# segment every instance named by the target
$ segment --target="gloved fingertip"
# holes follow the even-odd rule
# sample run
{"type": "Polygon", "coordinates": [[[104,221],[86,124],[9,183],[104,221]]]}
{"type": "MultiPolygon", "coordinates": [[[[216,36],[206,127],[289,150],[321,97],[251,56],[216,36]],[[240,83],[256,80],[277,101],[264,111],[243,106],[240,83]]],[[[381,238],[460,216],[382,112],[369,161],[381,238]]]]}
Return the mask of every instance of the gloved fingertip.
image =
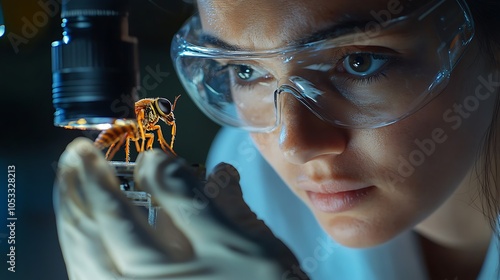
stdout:
{"type": "Polygon", "coordinates": [[[136,167],[142,164],[144,160],[145,154],[145,152],[141,152],[143,153],[139,153],[136,158],[135,165],[136,167]]]}
{"type": "Polygon", "coordinates": [[[233,180],[240,181],[240,175],[238,171],[233,165],[223,162],[222,162],[218,164],[213,168],[211,175],[215,175],[217,176],[218,174],[225,173],[229,174],[233,180]]]}
{"type": "Polygon", "coordinates": [[[155,159],[160,161],[168,159],[169,157],[166,153],[158,149],[151,149],[153,150],[149,150],[139,153],[136,159],[136,167],[139,166],[139,167],[143,165],[144,163],[155,159]]]}
{"type": "Polygon", "coordinates": [[[185,162],[182,158],[171,156],[158,149],[154,149],[141,153],[136,162],[136,166],[134,172],[134,177],[139,188],[149,192],[162,191],[168,191],[172,193],[185,194],[190,185],[198,182],[192,182],[195,176],[188,168],[185,162]]]}
{"type": "Polygon", "coordinates": [[[56,190],[58,190],[63,193],[67,191],[68,187],[73,185],[75,185],[71,182],[77,179],[77,173],[75,168],[69,168],[68,166],[64,166],[64,167],[59,169],[56,178],[54,186],[56,187],[56,190]]]}
{"type": "Polygon", "coordinates": [[[83,158],[90,158],[88,159],[100,158],[105,159],[104,156],[101,151],[96,148],[91,140],[83,137],[79,137],[81,138],[77,138],[70,143],[67,148],[69,150],[75,151],[77,154],[83,158]]]}
{"type": "Polygon", "coordinates": [[[83,137],[79,137],[74,140],[68,144],[65,150],[62,154],[59,160],[58,166],[60,171],[69,168],[75,168],[79,166],[83,163],[83,159],[90,160],[97,158],[100,156],[104,159],[99,150],[93,146],[93,142],[88,139],[83,137]]]}
{"type": "Polygon", "coordinates": [[[86,138],[80,137],[71,142],[61,156],[59,161],[56,182],[57,189],[60,193],[62,199],[69,199],[73,200],[83,208],[87,207],[87,205],[92,199],[87,198],[91,197],[105,189],[118,191],[119,182],[113,169],[104,157],[101,151],[96,148],[91,140],[86,138]]]}
{"type": "Polygon", "coordinates": [[[78,150],[82,152],[83,153],[87,153],[92,150],[96,150],[96,149],[93,144],[93,143],[90,139],[83,137],[78,137],[68,144],[67,149],[78,150]]]}
{"type": "Polygon", "coordinates": [[[154,175],[154,171],[160,163],[169,160],[166,154],[162,153],[156,149],[152,149],[139,153],[136,159],[136,162],[134,170],[134,177],[136,181],[140,182],[144,180],[149,178],[154,175]]]}
{"type": "Polygon", "coordinates": [[[70,149],[66,149],[61,155],[58,162],[58,176],[78,167],[81,163],[81,158],[75,151],[70,149]]]}

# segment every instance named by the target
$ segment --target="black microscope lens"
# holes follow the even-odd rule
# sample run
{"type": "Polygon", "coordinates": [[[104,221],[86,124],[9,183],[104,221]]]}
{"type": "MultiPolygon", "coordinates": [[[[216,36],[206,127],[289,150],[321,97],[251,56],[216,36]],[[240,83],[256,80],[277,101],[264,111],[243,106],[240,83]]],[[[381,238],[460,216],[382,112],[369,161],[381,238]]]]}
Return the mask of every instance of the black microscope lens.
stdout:
{"type": "Polygon", "coordinates": [[[53,105],[55,109],[54,124],[58,126],[68,126],[76,128],[99,128],[95,125],[110,123],[117,119],[135,118],[134,109],[134,103],[137,99],[137,90],[139,83],[139,77],[137,51],[137,39],[128,35],[128,1],[120,0],[63,0],[61,13],[63,32],[63,39],[52,43],[53,105]]]}

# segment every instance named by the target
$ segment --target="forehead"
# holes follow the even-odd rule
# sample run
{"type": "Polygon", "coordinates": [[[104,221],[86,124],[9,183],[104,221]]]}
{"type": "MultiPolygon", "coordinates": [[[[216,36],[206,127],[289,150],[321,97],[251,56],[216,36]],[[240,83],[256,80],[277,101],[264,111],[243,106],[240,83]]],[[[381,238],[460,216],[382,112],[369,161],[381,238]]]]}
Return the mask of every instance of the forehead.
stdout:
{"type": "Polygon", "coordinates": [[[203,28],[205,32],[233,45],[246,49],[269,49],[283,46],[292,40],[296,40],[340,22],[359,21],[367,21],[382,22],[388,19],[395,18],[410,12],[417,2],[426,2],[415,0],[253,0],[249,1],[241,0],[199,0],[198,5],[203,28]]]}

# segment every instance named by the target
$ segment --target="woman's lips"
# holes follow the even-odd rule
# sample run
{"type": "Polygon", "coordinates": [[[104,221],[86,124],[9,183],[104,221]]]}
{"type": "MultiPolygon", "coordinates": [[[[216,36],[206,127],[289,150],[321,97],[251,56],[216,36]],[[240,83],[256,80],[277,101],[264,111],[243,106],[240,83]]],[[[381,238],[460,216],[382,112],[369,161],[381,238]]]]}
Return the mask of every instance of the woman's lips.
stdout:
{"type": "Polygon", "coordinates": [[[362,183],[357,183],[350,181],[340,181],[336,180],[332,181],[318,183],[306,182],[299,182],[298,187],[306,192],[310,201],[315,208],[323,212],[334,213],[342,212],[351,209],[366,199],[375,188],[375,186],[368,186],[362,183]]]}
{"type": "Polygon", "coordinates": [[[323,212],[333,213],[337,213],[345,211],[351,209],[366,199],[375,188],[375,186],[371,186],[355,190],[332,193],[322,193],[307,191],[306,192],[313,206],[317,209],[323,212]]]}

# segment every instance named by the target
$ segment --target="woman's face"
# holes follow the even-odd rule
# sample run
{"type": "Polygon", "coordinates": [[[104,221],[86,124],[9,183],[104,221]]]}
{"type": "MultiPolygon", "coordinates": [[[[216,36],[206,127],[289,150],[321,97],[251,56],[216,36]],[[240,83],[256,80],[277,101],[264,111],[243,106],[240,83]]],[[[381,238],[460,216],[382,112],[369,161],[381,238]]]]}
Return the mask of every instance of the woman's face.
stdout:
{"type": "MultiPolygon", "coordinates": [[[[255,144],[265,158],[292,190],[311,210],[325,231],[337,241],[347,246],[356,247],[372,246],[387,241],[403,231],[414,227],[440,206],[457,188],[468,189],[466,177],[475,163],[475,157],[493,114],[494,94],[491,89],[498,90],[498,76],[490,76],[493,68],[487,63],[491,60],[478,51],[477,43],[474,39],[453,74],[447,87],[440,95],[420,110],[395,124],[375,129],[350,129],[335,127],[319,119],[291,95],[285,96],[281,125],[272,132],[252,134],[255,144]]],[[[203,27],[206,32],[242,49],[257,50],[282,47],[289,42],[311,34],[332,24],[340,17],[371,17],[375,20],[379,17],[395,16],[402,7],[398,0],[335,0],[262,0],[246,1],[198,0],[203,27]]]]}

